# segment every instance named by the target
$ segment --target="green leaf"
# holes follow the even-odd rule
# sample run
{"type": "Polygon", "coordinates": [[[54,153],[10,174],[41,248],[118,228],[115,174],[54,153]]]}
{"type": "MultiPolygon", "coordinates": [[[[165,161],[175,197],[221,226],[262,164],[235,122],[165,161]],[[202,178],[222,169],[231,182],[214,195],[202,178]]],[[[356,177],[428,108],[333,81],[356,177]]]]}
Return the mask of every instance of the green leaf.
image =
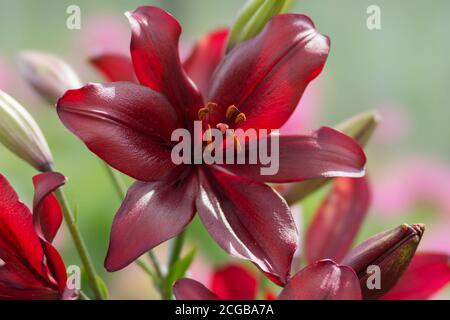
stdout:
{"type": "Polygon", "coordinates": [[[173,264],[163,282],[163,290],[168,293],[168,296],[171,296],[172,286],[174,282],[181,278],[185,276],[186,273],[191,265],[197,250],[197,247],[194,247],[187,255],[182,258],[178,260],[173,264]]]}

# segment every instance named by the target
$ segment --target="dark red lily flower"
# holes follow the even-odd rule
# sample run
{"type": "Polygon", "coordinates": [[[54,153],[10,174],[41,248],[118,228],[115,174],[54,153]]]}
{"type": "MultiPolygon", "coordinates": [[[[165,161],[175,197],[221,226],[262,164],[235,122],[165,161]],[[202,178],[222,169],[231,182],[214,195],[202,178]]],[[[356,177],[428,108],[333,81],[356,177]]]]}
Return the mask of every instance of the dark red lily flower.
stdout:
{"type": "Polygon", "coordinates": [[[4,177],[0,175],[0,299],[40,299],[44,300],[51,299],[72,299],[76,296],[75,292],[66,289],[66,282],[67,278],[65,265],[58,252],[51,244],[62,222],[62,214],[58,203],[52,192],[65,183],[65,177],[58,173],[45,173],[33,177],[35,192],[33,207],[33,213],[19,200],[17,195],[4,177]]]}
{"type": "MultiPolygon", "coordinates": [[[[306,267],[301,270],[294,276],[288,280],[286,285],[277,298],[281,300],[361,300],[361,291],[358,278],[355,273],[350,267],[340,266],[330,260],[321,260],[306,267]]],[[[191,279],[181,279],[176,282],[173,287],[174,294],[178,300],[206,300],[229,299],[242,299],[251,300],[256,298],[256,290],[252,296],[239,294],[235,295],[223,295],[224,289],[226,293],[231,288],[239,288],[239,280],[235,278],[227,277],[227,283],[223,282],[211,291],[200,283],[191,279]]],[[[253,289],[253,287],[246,287],[245,289],[253,289]]],[[[239,278],[243,277],[241,272],[240,272],[239,278]]],[[[240,284],[245,286],[245,283],[240,284]]]]}
{"type": "MultiPolygon", "coordinates": [[[[174,164],[170,158],[172,146],[171,133],[180,126],[191,130],[193,121],[208,112],[207,117],[200,117],[213,128],[226,123],[231,129],[278,129],[290,116],[307,86],[323,69],[329,50],[329,40],[317,32],[311,20],[304,15],[288,14],[275,17],[258,36],[237,46],[225,56],[223,50],[227,31],[220,31],[200,43],[183,67],[177,47],[182,28],[175,18],[161,9],[154,7],[141,7],[128,15],[132,26],[131,55],[135,73],[140,85],[129,82],[117,82],[104,85],[90,84],[78,90],[70,90],[58,101],[58,113],[64,124],[86,143],[89,149],[115,168],[138,180],[130,189],[113,222],[110,244],[105,266],[110,271],[120,270],[145,252],[180,233],[189,223],[197,210],[207,230],[222,248],[234,256],[252,261],[275,281],[285,283],[288,277],[291,261],[298,242],[298,234],[287,204],[274,190],[263,183],[296,181],[327,176],[360,176],[364,174],[365,156],[359,145],[350,138],[333,129],[323,128],[312,135],[280,137],[280,170],[276,176],[260,176],[258,165],[223,166],[174,164]],[[226,116],[231,107],[237,113],[226,116]]],[[[128,80],[132,77],[127,68],[121,68],[128,80]]],[[[109,72],[108,77],[113,79],[120,75],[109,72]]],[[[111,59],[119,64],[120,57],[111,59]]]]}

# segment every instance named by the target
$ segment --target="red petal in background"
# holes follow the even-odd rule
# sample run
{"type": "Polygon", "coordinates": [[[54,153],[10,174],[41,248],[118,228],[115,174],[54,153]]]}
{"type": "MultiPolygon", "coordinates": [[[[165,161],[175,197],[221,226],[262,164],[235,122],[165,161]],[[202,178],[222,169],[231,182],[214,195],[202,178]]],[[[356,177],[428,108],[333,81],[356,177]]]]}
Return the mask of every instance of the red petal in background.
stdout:
{"type": "Polygon", "coordinates": [[[226,300],[252,300],[256,299],[258,287],[258,282],[256,277],[243,267],[238,265],[230,265],[215,271],[212,278],[211,287],[212,291],[221,299],[226,300]]]}
{"type": "Polygon", "coordinates": [[[298,243],[298,233],[289,208],[283,199],[268,186],[240,177],[231,175],[210,167],[206,170],[199,171],[200,191],[196,200],[196,206],[201,219],[210,234],[222,248],[233,256],[251,261],[257,265],[260,269],[276,278],[278,282],[285,283],[289,274],[292,258],[298,243]]]}
{"type": "Polygon", "coordinates": [[[110,237],[110,243],[107,257],[104,265],[108,271],[116,271],[125,267],[147,251],[180,233],[192,219],[195,213],[194,201],[199,190],[195,173],[190,172],[188,177],[177,181],[145,183],[141,182],[135,182],[128,192],[126,197],[114,219],[110,237]]]}
{"type": "Polygon", "coordinates": [[[0,267],[0,299],[55,299],[59,297],[57,286],[49,279],[48,274],[49,270],[45,264],[44,253],[40,240],[34,229],[31,212],[24,204],[20,202],[15,192],[4,177],[0,175],[0,258],[1,262],[0,267]]]}
{"type": "Polygon", "coordinates": [[[310,263],[322,259],[331,259],[338,262],[342,260],[350,248],[355,237],[367,213],[370,203],[370,192],[368,183],[366,178],[337,178],[333,183],[332,189],[316,213],[307,231],[305,242],[305,254],[307,259],[310,263]]]}
{"type": "Polygon", "coordinates": [[[205,95],[207,94],[211,81],[212,76],[217,66],[223,57],[228,37],[228,29],[220,29],[210,33],[199,40],[188,58],[184,63],[184,69],[200,90],[205,95]]]}
{"type": "Polygon", "coordinates": [[[58,102],[58,113],[62,122],[87,145],[89,149],[113,167],[138,180],[145,181],[152,181],[160,179],[176,167],[171,160],[171,149],[169,145],[172,131],[180,126],[179,119],[174,109],[164,96],[146,87],[126,82],[117,82],[104,85],[94,84],[89,84],[79,90],[69,90],[58,102]]]}
{"type": "Polygon", "coordinates": [[[450,282],[450,256],[446,254],[431,252],[418,252],[413,258],[408,268],[394,288],[384,295],[381,299],[390,300],[423,300],[431,298],[450,282]]]}
{"type": "MultiPolygon", "coordinates": [[[[249,159],[243,164],[239,164],[223,165],[226,169],[238,175],[246,176],[254,180],[262,182],[272,182],[279,183],[301,181],[311,179],[329,177],[360,177],[364,175],[364,166],[366,162],[366,157],[361,147],[356,141],[342,133],[331,128],[323,127],[317,131],[310,135],[279,136],[279,159],[276,155],[271,155],[273,162],[279,160],[278,172],[272,175],[265,175],[261,174],[261,168],[269,166],[261,164],[260,159],[258,159],[258,163],[251,165],[249,159]]],[[[259,148],[260,143],[246,143],[242,152],[246,152],[246,158],[248,159],[250,154],[254,153],[258,154],[259,150],[253,151],[252,148],[259,148]]],[[[271,139],[269,138],[267,144],[271,150],[271,139]]],[[[264,137],[260,139],[268,139],[264,137]]]]}
{"type": "Polygon", "coordinates": [[[217,68],[214,77],[207,100],[219,104],[212,123],[224,122],[225,111],[228,106],[233,105],[246,114],[247,120],[238,126],[244,128],[255,128],[278,129],[286,122],[297,105],[306,87],[321,71],[326,61],[329,50],[329,39],[316,31],[313,23],[307,16],[296,14],[285,14],[274,17],[257,36],[236,46],[232,51],[228,53],[217,68]]]}
{"type": "Polygon", "coordinates": [[[112,82],[122,81],[126,81],[130,82],[137,83],[137,81],[134,70],[133,65],[130,58],[126,56],[119,54],[104,54],[93,57],[89,60],[91,64],[99,70],[104,76],[108,80],[112,82]]]}
{"type": "Polygon", "coordinates": [[[173,289],[174,294],[177,300],[220,300],[217,296],[203,285],[195,280],[184,278],[186,279],[180,279],[174,284],[173,289]]]}
{"type": "Polygon", "coordinates": [[[323,260],[312,264],[299,271],[295,276],[291,278],[280,294],[278,299],[283,300],[361,300],[361,295],[359,280],[355,273],[351,268],[344,266],[340,266],[330,260],[323,260]]]}
{"type": "Polygon", "coordinates": [[[58,188],[65,184],[66,179],[62,174],[54,172],[46,172],[33,177],[33,182],[35,190],[33,205],[33,221],[36,232],[41,238],[49,242],[52,242],[62,223],[62,212],[59,204],[56,198],[52,193],[58,188]]]}
{"type": "Polygon", "coordinates": [[[197,108],[203,104],[201,95],[195,86],[187,76],[182,66],[180,61],[178,44],[181,32],[181,27],[177,20],[171,15],[160,8],[147,6],[148,7],[141,7],[132,12],[127,13],[132,28],[131,53],[135,71],[140,83],[164,94],[169,101],[180,110],[187,112],[193,108],[197,108]]]}

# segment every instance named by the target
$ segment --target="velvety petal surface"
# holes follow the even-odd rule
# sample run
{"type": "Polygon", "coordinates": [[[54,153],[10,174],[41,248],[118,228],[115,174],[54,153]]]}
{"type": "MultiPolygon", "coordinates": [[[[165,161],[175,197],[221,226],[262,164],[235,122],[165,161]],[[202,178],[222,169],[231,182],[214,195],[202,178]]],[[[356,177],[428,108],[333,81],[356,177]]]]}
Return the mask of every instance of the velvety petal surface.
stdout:
{"type": "Polygon", "coordinates": [[[89,62],[103,74],[106,79],[112,82],[122,81],[126,81],[136,83],[137,81],[134,70],[133,65],[130,58],[124,55],[112,53],[110,54],[107,53],[90,58],[89,62]]]}
{"type": "Polygon", "coordinates": [[[169,101],[183,111],[189,111],[193,108],[201,107],[202,103],[201,95],[198,90],[186,74],[183,68],[180,60],[178,43],[182,29],[178,21],[171,15],[165,11],[156,7],[146,6],[127,13],[132,29],[131,50],[131,54],[135,72],[140,83],[164,94],[169,101]]]}
{"type": "Polygon", "coordinates": [[[310,263],[323,259],[329,259],[339,262],[343,259],[350,248],[354,239],[357,234],[366,215],[370,204],[370,192],[368,183],[366,178],[337,178],[333,183],[332,189],[323,202],[316,213],[307,231],[305,241],[305,256],[310,263]]]}
{"type": "Polygon", "coordinates": [[[184,279],[180,279],[174,284],[173,288],[173,292],[177,300],[219,300],[219,298],[202,284],[194,280],[185,278],[184,279]]]}
{"type": "Polygon", "coordinates": [[[213,73],[219,63],[224,56],[228,35],[228,29],[220,29],[206,35],[198,41],[190,55],[183,64],[185,70],[189,76],[195,83],[202,93],[206,95],[210,86],[213,73]]]}
{"type": "Polygon", "coordinates": [[[129,189],[126,197],[118,211],[114,219],[110,236],[110,243],[107,257],[104,265],[108,271],[116,271],[125,267],[147,251],[167,240],[177,235],[189,224],[195,213],[194,202],[198,192],[198,182],[194,172],[187,172],[185,177],[181,177],[177,180],[162,182],[135,182],[129,189]]]}
{"type": "Polygon", "coordinates": [[[330,260],[321,260],[310,265],[301,270],[293,277],[289,281],[278,297],[281,300],[361,300],[361,293],[359,281],[355,273],[351,268],[344,266],[340,266],[330,260]]]}
{"type": "Polygon", "coordinates": [[[216,70],[207,100],[219,104],[213,120],[214,123],[223,122],[226,108],[231,105],[235,105],[240,111],[245,113],[248,120],[237,126],[244,128],[257,128],[276,129],[281,127],[288,119],[297,105],[306,87],[321,71],[327,59],[330,43],[328,38],[318,33],[313,23],[308,17],[298,14],[283,14],[273,18],[257,36],[236,46],[232,51],[227,54],[216,70]]]}
{"type": "Polygon", "coordinates": [[[179,119],[175,110],[163,95],[146,87],[126,82],[119,82],[102,85],[98,84],[89,84],[80,89],[68,91],[58,102],[58,114],[64,125],[82,140],[89,149],[113,167],[138,180],[151,181],[160,179],[175,168],[171,158],[170,138],[173,130],[180,126],[179,119]]]}
{"type": "Polygon", "coordinates": [[[258,287],[258,283],[257,278],[244,267],[237,265],[228,265],[214,272],[211,283],[211,289],[220,299],[227,300],[252,300],[256,299],[258,287]]]}
{"type": "Polygon", "coordinates": [[[293,255],[296,249],[298,241],[298,233],[289,208],[283,199],[272,189],[267,185],[255,182],[242,177],[234,176],[210,167],[205,170],[199,170],[200,189],[196,201],[196,206],[201,219],[210,234],[224,250],[235,257],[249,260],[256,264],[262,271],[268,274],[279,283],[285,283],[288,277],[293,255]]]}
{"type": "Polygon", "coordinates": [[[381,299],[390,300],[423,300],[430,299],[450,282],[450,255],[434,252],[418,252],[413,258],[408,268],[394,288],[384,295],[381,299]]]}
{"type": "MultiPolygon", "coordinates": [[[[252,154],[258,154],[261,143],[246,143],[242,150],[245,154],[246,164],[228,164],[223,166],[228,170],[238,175],[247,176],[254,180],[262,182],[274,182],[278,183],[299,181],[318,178],[331,177],[360,177],[364,175],[364,167],[366,162],[366,158],[364,152],[359,144],[351,138],[336,130],[327,127],[323,127],[310,135],[279,136],[279,155],[277,158],[277,149],[273,148],[275,153],[271,156],[273,165],[278,159],[278,170],[273,174],[262,174],[261,169],[270,165],[263,165],[259,156],[255,164],[251,164],[250,159],[252,154]]],[[[268,150],[271,150],[271,142],[269,136],[267,145],[269,146],[268,150]]],[[[268,139],[264,137],[260,139],[268,139]]],[[[276,165],[272,166],[276,169],[276,165]]]]}

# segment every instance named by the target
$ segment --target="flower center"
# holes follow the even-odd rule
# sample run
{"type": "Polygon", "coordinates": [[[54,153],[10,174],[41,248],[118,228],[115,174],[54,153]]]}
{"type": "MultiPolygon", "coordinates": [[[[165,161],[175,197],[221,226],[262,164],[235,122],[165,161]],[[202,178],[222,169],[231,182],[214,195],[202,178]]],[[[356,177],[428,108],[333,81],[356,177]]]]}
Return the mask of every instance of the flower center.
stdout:
{"type": "Polygon", "coordinates": [[[231,138],[237,149],[240,150],[240,145],[238,140],[234,133],[229,137],[230,128],[247,120],[245,113],[241,112],[235,105],[230,105],[226,110],[225,115],[219,118],[225,119],[225,121],[216,123],[213,122],[213,114],[218,112],[218,105],[212,102],[208,102],[205,107],[200,108],[198,111],[198,119],[202,121],[208,145],[212,142],[212,134],[211,129],[213,126],[217,129],[220,130],[222,134],[231,138]]]}

